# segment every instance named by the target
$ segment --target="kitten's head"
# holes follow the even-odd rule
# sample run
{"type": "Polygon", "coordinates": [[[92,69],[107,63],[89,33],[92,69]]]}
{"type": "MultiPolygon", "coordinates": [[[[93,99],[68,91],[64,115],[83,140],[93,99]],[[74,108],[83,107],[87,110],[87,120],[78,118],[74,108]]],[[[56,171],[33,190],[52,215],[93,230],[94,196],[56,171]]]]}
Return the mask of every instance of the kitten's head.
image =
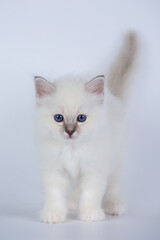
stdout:
{"type": "Polygon", "coordinates": [[[41,129],[54,138],[64,141],[72,142],[92,134],[98,128],[102,121],[104,112],[103,102],[104,92],[104,76],[98,76],[93,79],[87,82],[81,79],[71,78],[64,78],[54,82],[55,83],[51,83],[41,77],[35,77],[36,98],[37,104],[37,124],[40,124],[41,129]]]}

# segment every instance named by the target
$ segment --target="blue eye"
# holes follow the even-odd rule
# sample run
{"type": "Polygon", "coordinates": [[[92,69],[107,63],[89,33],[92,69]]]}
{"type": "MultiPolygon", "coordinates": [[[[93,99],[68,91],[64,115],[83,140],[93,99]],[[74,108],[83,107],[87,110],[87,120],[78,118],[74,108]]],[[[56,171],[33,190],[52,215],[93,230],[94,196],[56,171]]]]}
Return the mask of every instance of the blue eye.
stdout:
{"type": "Polygon", "coordinates": [[[58,122],[62,122],[63,120],[63,116],[61,114],[58,114],[54,115],[54,120],[58,122]]]}
{"type": "Polygon", "coordinates": [[[80,115],[78,115],[77,120],[77,121],[82,122],[84,122],[87,118],[87,116],[82,114],[80,115]]]}

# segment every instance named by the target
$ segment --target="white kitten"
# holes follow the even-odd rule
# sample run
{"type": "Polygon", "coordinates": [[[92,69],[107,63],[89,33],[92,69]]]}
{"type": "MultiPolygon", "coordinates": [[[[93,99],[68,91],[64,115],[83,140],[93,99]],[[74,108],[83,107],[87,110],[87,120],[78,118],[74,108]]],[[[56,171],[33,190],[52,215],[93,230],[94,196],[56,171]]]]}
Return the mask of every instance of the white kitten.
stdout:
{"type": "Polygon", "coordinates": [[[116,215],[121,215],[124,211],[124,206],[121,194],[121,164],[123,157],[123,146],[125,141],[124,132],[124,119],[122,99],[125,93],[126,87],[126,80],[130,71],[134,58],[136,40],[134,34],[129,34],[126,40],[120,56],[114,65],[106,81],[104,76],[98,76],[91,80],[85,78],[72,76],[51,83],[41,77],[35,77],[36,97],[36,118],[37,138],[40,155],[42,171],[45,202],[45,206],[41,215],[41,221],[49,223],[56,223],[65,221],[68,208],[73,208],[78,207],[79,219],[86,221],[97,221],[105,219],[104,211],[109,214],[116,215]],[[74,185],[74,190],[68,195],[69,187],[74,185]]]}

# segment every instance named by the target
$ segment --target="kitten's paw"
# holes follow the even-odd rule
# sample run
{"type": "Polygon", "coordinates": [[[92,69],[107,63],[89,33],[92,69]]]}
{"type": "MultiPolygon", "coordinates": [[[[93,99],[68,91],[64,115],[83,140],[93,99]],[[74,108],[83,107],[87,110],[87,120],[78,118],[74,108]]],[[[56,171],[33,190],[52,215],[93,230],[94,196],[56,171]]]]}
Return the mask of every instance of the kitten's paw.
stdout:
{"type": "Polygon", "coordinates": [[[105,215],[102,209],[85,209],[79,213],[79,218],[84,221],[90,221],[88,222],[95,221],[101,221],[105,219],[105,215]]]}
{"type": "Polygon", "coordinates": [[[106,205],[105,209],[105,213],[111,215],[116,216],[121,215],[125,213],[125,206],[123,202],[107,202],[106,205]]]}
{"type": "Polygon", "coordinates": [[[65,222],[66,218],[66,214],[63,213],[59,211],[53,210],[43,210],[40,217],[40,220],[45,223],[60,223],[65,222]]]}

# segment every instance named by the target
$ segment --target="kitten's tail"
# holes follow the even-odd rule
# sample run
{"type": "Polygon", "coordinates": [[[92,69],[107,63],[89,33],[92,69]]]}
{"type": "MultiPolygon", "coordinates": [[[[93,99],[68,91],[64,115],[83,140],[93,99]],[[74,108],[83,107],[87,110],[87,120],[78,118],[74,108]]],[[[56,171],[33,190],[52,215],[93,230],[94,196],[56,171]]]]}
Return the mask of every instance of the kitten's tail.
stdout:
{"type": "Polygon", "coordinates": [[[121,99],[123,99],[126,95],[129,84],[128,78],[134,65],[137,53],[137,49],[138,45],[137,40],[135,33],[129,32],[126,37],[122,48],[120,52],[118,57],[111,68],[110,73],[109,71],[108,79],[107,83],[110,90],[113,95],[121,99]]]}

